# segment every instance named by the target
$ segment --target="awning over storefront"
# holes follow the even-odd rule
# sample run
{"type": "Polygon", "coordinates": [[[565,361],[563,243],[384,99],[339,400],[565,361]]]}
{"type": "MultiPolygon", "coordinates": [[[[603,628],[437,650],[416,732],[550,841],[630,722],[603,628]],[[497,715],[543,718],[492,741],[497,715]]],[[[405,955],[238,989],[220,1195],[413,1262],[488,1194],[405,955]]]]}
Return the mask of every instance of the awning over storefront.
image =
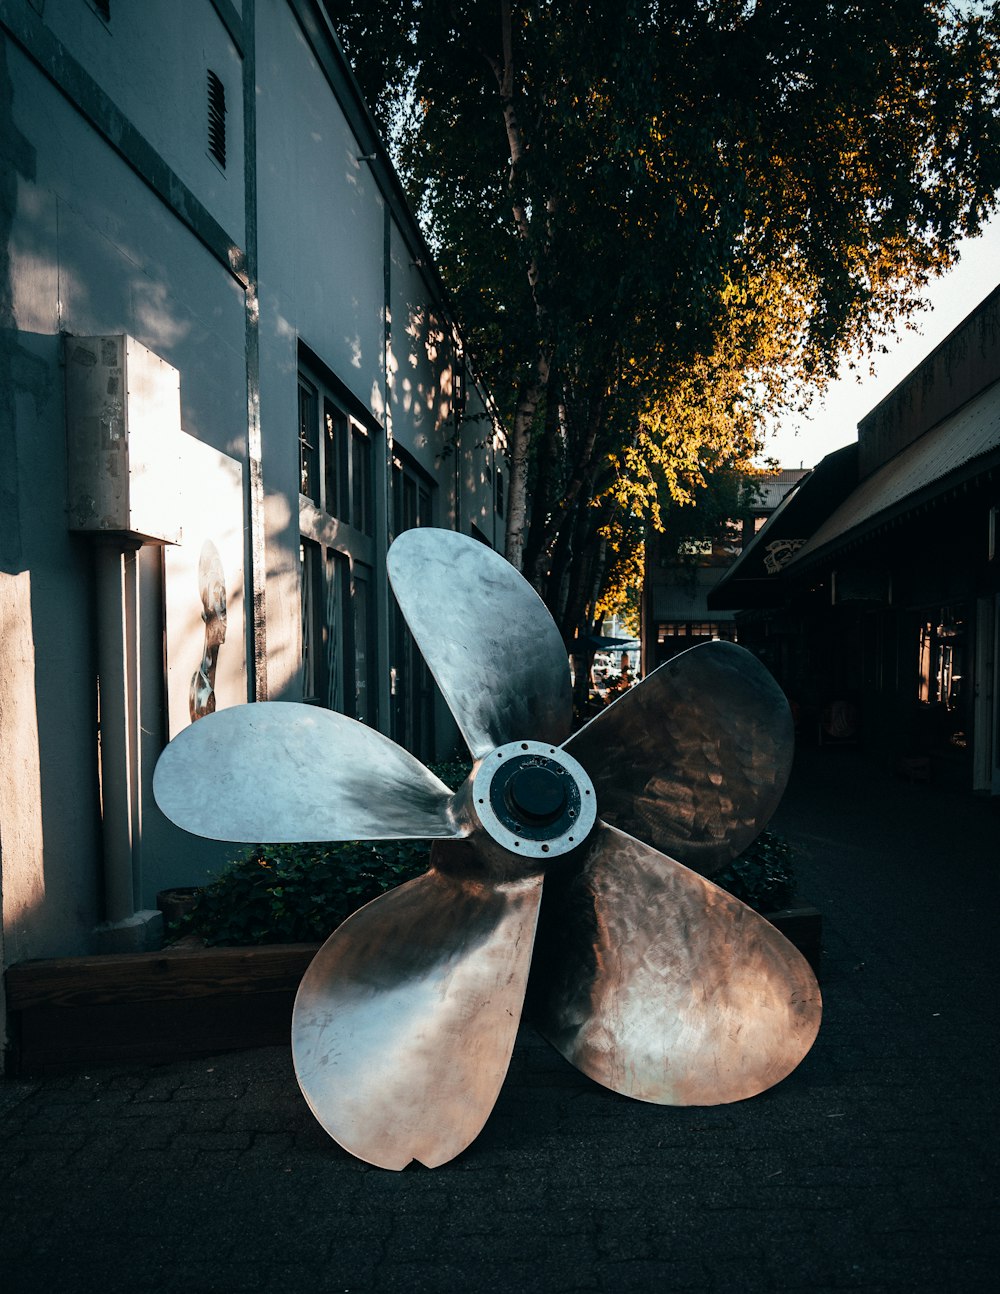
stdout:
{"type": "Polygon", "coordinates": [[[1000,384],[994,384],[949,418],[944,420],[861,482],[818,526],[787,564],[791,573],[805,569],[834,552],[863,540],[877,530],[930,501],[939,498],[984,472],[1000,468],[1000,384]]]}
{"type": "Polygon", "coordinates": [[[708,609],[765,607],[779,604],[783,596],[777,577],[820,526],[847,496],[857,481],[857,446],[856,442],[828,455],[790,491],[721,579],[707,595],[708,609]]]}

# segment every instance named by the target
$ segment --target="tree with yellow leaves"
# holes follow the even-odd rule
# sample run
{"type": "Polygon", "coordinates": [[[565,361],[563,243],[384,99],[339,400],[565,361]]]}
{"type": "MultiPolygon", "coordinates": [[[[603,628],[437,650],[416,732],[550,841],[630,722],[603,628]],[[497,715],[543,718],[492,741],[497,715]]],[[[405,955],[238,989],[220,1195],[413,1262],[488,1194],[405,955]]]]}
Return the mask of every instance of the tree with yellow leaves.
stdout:
{"type": "Polygon", "coordinates": [[[712,471],[749,462],[758,448],[763,417],[807,405],[849,352],[875,347],[889,327],[918,309],[926,282],[953,262],[959,238],[976,233],[994,205],[1000,178],[1000,119],[997,112],[1000,23],[997,3],[891,0],[878,5],[817,0],[542,0],[386,0],[377,7],[354,0],[327,0],[327,8],[396,154],[398,167],[427,232],[474,354],[508,421],[511,452],[506,554],[540,590],[571,646],[640,575],[642,536],[668,506],[684,504],[712,471]]]}

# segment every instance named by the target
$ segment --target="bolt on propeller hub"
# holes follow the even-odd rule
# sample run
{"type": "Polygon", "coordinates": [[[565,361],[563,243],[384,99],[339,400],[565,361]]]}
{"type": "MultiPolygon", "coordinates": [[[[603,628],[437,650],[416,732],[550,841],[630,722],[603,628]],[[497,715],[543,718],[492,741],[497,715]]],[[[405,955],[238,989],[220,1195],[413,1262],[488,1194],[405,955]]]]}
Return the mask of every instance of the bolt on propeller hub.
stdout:
{"type": "Polygon", "coordinates": [[[596,822],[596,795],[590,778],[580,763],[561,749],[534,740],[504,744],[485,757],[476,771],[471,788],[471,805],[484,830],[495,842],[513,854],[538,859],[557,857],[574,849],[586,839],[596,822]]]}

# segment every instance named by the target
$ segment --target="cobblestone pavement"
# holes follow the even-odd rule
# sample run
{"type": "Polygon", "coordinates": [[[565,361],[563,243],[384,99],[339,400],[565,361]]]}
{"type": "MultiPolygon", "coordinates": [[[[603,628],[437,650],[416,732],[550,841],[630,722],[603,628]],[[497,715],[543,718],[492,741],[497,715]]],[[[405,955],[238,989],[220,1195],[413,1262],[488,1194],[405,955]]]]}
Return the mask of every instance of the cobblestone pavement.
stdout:
{"type": "Polygon", "coordinates": [[[910,786],[869,771],[848,751],[814,751],[801,758],[776,823],[799,850],[800,897],[823,910],[825,1020],[816,1047],[798,1070],[776,1089],[735,1107],[673,1110],[630,1102],[593,1085],[524,1029],[500,1101],[480,1138],[458,1161],[432,1172],[416,1166],[396,1175],[349,1158],[319,1129],[299,1095],[286,1049],[268,1049],[152,1068],[120,1068],[0,1085],[0,1286],[6,1294],[130,1291],[476,1291],[502,1287],[522,1291],[846,1290],[951,1292],[993,1288],[996,1275],[996,928],[1000,819],[987,805],[934,786],[910,786]]]}

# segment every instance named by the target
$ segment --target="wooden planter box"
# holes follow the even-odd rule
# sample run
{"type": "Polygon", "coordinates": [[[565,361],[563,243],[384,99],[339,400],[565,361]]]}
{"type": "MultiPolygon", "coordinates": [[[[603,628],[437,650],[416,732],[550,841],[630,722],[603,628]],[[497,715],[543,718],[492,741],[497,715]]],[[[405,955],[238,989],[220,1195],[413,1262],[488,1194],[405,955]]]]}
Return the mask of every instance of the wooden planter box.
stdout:
{"type": "Polygon", "coordinates": [[[90,1064],[157,1062],[288,1042],[292,1004],[300,980],[319,944],[228,948],[175,947],[161,952],[92,956],[23,962],[10,967],[6,974],[6,994],[13,1044],[12,1068],[16,1074],[38,1074],[90,1064]]]}
{"type": "MultiPolygon", "coordinates": [[[[261,1046],[288,1044],[292,1007],[299,982],[320,944],[298,944],[231,948],[174,947],[160,952],[91,956],[23,962],[10,967],[6,974],[6,996],[13,1046],[8,1071],[16,1075],[46,1074],[88,1065],[163,1062],[261,1046]]],[[[822,921],[816,909],[798,907],[767,917],[801,950],[818,974],[822,921]]]]}

